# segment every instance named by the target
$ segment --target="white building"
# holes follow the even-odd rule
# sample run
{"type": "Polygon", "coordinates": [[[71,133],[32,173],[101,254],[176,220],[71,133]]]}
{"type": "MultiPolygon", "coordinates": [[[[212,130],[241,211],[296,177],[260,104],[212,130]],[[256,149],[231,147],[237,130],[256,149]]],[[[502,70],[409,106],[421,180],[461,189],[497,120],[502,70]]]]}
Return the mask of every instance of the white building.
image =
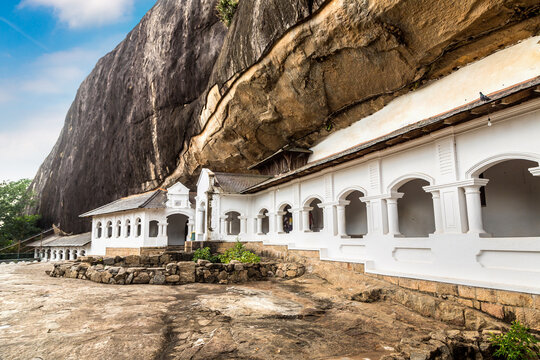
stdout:
{"type": "Polygon", "coordinates": [[[91,237],[91,233],[83,233],[83,234],[63,236],[59,234],[53,234],[42,239],[31,242],[26,246],[34,247],[34,258],[39,259],[42,261],[51,261],[74,260],[81,256],[85,256],[90,249],[91,237]]]}
{"type": "Polygon", "coordinates": [[[398,98],[376,113],[359,120],[347,129],[336,131],[310,149],[298,149],[292,144],[252,167],[267,175],[223,174],[204,169],[197,184],[196,197],[190,202],[188,189],[177,183],[172,188],[123,199],[82,215],[93,217],[91,254],[106,254],[112,248],[160,247],[179,244],[194,231],[195,240],[259,241],[269,245],[286,245],[289,249],[318,250],[322,260],[362,263],[368,273],[405,277],[540,294],[540,37],[534,37],[463,68],[448,76],[398,98]],[[489,99],[479,99],[479,92],[486,94],[489,99]]]}
{"type": "Polygon", "coordinates": [[[167,190],[161,189],[120,199],[111,203],[81,215],[81,217],[92,217],[92,242],[90,254],[98,255],[140,254],[141,248],[160,248],[170,246],[178,246],[182,247],[191,234],[194,223],[194,210],[191,204],[189,189],[178,183],[167,190]]]}

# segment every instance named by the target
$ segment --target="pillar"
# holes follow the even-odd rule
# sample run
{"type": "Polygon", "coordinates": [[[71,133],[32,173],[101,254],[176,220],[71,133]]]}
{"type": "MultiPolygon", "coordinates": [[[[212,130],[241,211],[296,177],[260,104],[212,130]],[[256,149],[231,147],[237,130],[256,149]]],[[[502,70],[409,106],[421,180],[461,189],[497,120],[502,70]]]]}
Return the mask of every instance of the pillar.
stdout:
{"type": "Polygon", "coordinates": [[[444,232],[443,229],[442,215],[441,202],[440,195],[440,191],[436,190],[431,192],[432,197],[433,201],[434,214],[435,228],[435,234],[439,234],[444,232]]]}
{"type": "Polygon", "coordinates": [[[257,234],[259,235],[263,235],[262,225],[263,221],[263,219],[265,215],[260,214],[256,216],[257,230],[257,234]]]}
{"type": "Polygon", "coordinates": [[[204,209],[200,208],[199,208],[197,212],[197,234],[203,234],[204,232],[204,209]]]}
{"type": "Polygon", "coordinates": [[[282,234],[284,233],[283,222],[283,217],[286,213],[286,211],[278,211],[277,213],[276,211],[277,225],[277,232],[278,234],[282,234]]]}
{"type": "Polygon", "coordinates": [[[393,193],[390,198],[386,198],[387,211],[388,215],[388,234],[395,236],[401,236],[399,229],[399,217],[397,203],[398,199],[402,198],[404,194],[402,193],[393,193]]]}
{"type": "MultiPolygon", "coordinates": [[[[312,209],[313,211],[313,208],[311,207],[305,207],[300,210],[302,214],[302,231],[305,232],[311,232],[311,230],[309,226],[309,214],[312,209]]],[[[293,221],[293,230],[294,228],[294,219],[293,221]]]]}
{"type": "Polygon", "coordinates": [[[474,184],[470,185],[464,186],[466,200],[467,212],[467,216],[469,228],[468,233],[471,234],[475,234],[487,236],[488,235],[484,229],[483,225],[481,204],[480,193],[480,187],[486,185],[488,181],[487,179],[478,179],[474,184]]]}
{"type": "Polygon", "coordinates": [[[227,234],[227,217],[223,216],[221,216],[220,219],[220,234],[222,234],[224,236],[228,235],[227,234]]]}
{"type": "MultiPolygon", "coordinates": [[[[302,213],[302,208],[294,208],[296,209],[292,209],[288,210],[292,213],[292,224],[293,228],[292,229],[292,233],[297,233],[302,232],[303,228],[302,227],[301,220],[302,216],[301,211],[302,213]]],[[[308,228],[309,230],[309,226],[308,224],[308,228]]]]}
{"type": "Polygon", "coordinates": [[[336,205],[337,217],[337,222],[338,236],[342,237],[343,238],[347,238],[348,236],[346,230],[346,206],[350,204],[350,201],[341,201],[336,205]]]}
{"type": "Polygon", "coordinates": [[[38,249],[36,247],[34,250],[34,258],[38,258],[39,257],[38,253],[38,249]]]}
{"type": "Polygon", "coordinates": [[[241,216],[239,217],[240,221],[240,235],[246,235],[247,233],[247,222],[248,218],[244,216],[241,216]]]}

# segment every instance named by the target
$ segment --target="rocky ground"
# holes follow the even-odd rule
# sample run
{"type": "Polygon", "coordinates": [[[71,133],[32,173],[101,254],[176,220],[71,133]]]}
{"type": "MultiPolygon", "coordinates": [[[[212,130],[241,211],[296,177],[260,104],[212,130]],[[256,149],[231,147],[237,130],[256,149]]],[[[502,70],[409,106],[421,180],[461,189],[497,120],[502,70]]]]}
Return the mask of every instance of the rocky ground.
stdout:
{"type": "MultiPolygon", "coordinates": [[[[453,332],[448,325],[419,315],[402,306],[386,301],[367,303],[350,300],[344,289],[338,288],[315,275],[305,275],[297,279],[254,282],[243,285],[191,284],[182,286],[142,285],[119,286],[100,284],[82,280],[50,277],[45,274],[52,264],[37,264],[0,265],[0,359],[276,359],[378,359],[402,350],[410,356],[394,358],[437,359],[449,359],[458,357],[444,357],[447,336],[453,332]],[[429,342],[432,350],[424,350],[429,342]]],[[[466,334],[454,331],[454,338],[466,334]]],[[[468,351],[466,347],[458,351],[468,351]]]]}

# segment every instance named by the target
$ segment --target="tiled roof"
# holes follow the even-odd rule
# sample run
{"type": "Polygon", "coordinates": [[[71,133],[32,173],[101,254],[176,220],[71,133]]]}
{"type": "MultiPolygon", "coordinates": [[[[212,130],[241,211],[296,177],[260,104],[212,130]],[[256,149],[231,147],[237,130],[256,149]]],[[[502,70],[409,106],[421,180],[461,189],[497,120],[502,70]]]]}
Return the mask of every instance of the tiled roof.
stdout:
{"type": "Polygon", "coordinates": [[[167,200],[166,191],[167,190],[160,189],[149,192],[130,196],[122,198],[80,215],[80,217],[87,217],[105,214],[113,213],[141,208],[165,208],[165,204],[167,200]]]}
{"type": "Polygon", "coordinates": [[[220,187],[224,192],[229,193],[239,193],[247,189],[263,182],[273,177],[270,176],[260,175],[244,174],[222,173],[216,172],[213,174],[215,175],[216,185],[220,187]]]}
{"type": "Polygon", "coordinates": [[[91,242],[91,232],[81,234],[66,236],[54,235],[47,237],[42,240],[38,240],[28,244],[28,246],[37,247],[42,247],[74,246],[83,246],[91,242]]]}

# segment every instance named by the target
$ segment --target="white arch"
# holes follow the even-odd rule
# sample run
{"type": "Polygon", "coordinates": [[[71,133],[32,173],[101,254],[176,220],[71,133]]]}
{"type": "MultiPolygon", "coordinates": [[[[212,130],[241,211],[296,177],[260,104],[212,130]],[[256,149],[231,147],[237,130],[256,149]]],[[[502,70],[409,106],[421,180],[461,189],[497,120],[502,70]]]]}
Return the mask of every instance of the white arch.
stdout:
{"type": "Polygon", "coordinates": [[[369,196],[368,195],[367,191],[363,188],[355,185],[355,186],[348,187],[342,190],[337,197],[337,200],[343,200],[351,193],[355,191],[358,191],[364,194],[363,196],[365,197],[369,196]]]}
{"type": "Polygon", "coordinates": [[[514,152],[510,153],[505,153],[492,156],[485,159],[479,162],[470,168],[465,174],[466,179],[474,178],[477,177],[486,170],[491,167],[499,163],[510,160],[527,160],[535,162],[540,165],[540,155],[532,153],[527,153],[514,152]]]}
{"type": "Polygon", "coordinates": [[[302,201],[303,206],[309,206],[309,202],[310,204],[312,201],[317,199],[318,200],[322,203],[324,202],[323,198],[321,196],[314,194],[305,198],[303,202],[302,201]]]}
{"type": "Polygon", "coordinates": [[[193,218],[195,213],[194,209],[167,209],[166,214],[165,216],[168,217],[175,214],[182,215],[186,216],[191,219],[193,218]]]}
{"type": "Polygon", "coordinates": [[[389,193],[395,191],[403,185],[411,180],[420,179],[427,181],[430,185],[435,185],[435,181],[434,178],[426,174],[422,173],[410,173],[405,175],[401,176],[396,179],[388,186],[387,190],[389,193]]]}
{"type": "Polygon", "coordinates": [[[244,215],[243,213],[235,209],[229,209],[225,211],[224,211],[222,215],[223,216],[227,215],[229,213],[234,212],[239,214],[239,217],[243,217],[244,215]]]}
{"type": "Polygon", "coordinates": [[[277,209],[279,210],[277,211],[284,211],[284,209],[287,205],[291,207],[292,209],[292,206],[290,202],[286,201],[283,202],[279,205],[277,209]]]}
{"type": "Polygon", "coordinates": [[[264,213],[264,211],[269,212],[268,208],[267,207],[263,207],[255,214],[259,215],[263,215],[264,213]]]}

